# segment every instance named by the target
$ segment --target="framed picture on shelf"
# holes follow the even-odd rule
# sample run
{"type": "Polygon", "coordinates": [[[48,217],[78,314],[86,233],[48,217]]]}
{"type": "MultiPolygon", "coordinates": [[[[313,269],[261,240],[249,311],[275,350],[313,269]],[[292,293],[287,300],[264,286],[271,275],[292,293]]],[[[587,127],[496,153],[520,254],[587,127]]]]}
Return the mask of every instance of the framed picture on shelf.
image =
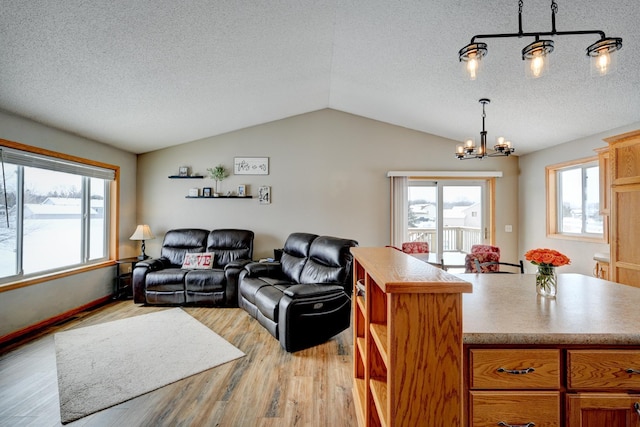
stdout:
{"type": "Polygon", "coordinates": [[[199,189],[197,188],[190,188],[188,192],[188,196],[191,197],[199,197],[199,189]]]}
{"type": "Polygon", "coordinates": [[[259,203],[262,204],[271,204],[270,186],[260,186],[258,189],[258,195],[259,203]]]}
{"type": "Polygon", "coordinates": [[[269,175],[269,157],[234,157],[234,174],[239,175],[269,175]]]}
{"type": "Polygon", "coordinates": [[[240,197],[245,197],[246,195],[246,185],[242,184],[240,185],[238,185],[237,192],[237,196],[240,197]]]}
{"type": "Polygon", "coordinates": [[[210,187],[204,187],[203,190],[203,197],[211,197],[212,193],[212,188],[210,187]]]}
{"type": "Polygon", "coordinates": [[[189,175],[189,167],[185,166],[181,166],[180,168],[179,166],[179,171],[178,176],[183,177],[188,177],[189,175]]]}

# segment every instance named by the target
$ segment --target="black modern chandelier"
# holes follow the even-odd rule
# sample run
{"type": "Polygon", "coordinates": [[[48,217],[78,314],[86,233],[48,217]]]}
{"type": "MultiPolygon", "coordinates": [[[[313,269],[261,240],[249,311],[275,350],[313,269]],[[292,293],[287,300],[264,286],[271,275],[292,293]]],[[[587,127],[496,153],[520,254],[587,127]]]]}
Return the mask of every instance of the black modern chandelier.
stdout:
{"type": "Polygon", "coordinates": [[[591,58],[591,72],[595,75],[604,75],[611,71],[615,64],[612,54],[622,48],[622,38],[614,37],[607,37],[602,30],[557,31],[555,20],[558,7],[555,0],[551,1],[551,31],[545,32],[523,32],[522,27],[522,15],[523,1],[519,0],[518,19],[519,30],[517,33],[483,34],[473,36],[470,43],[459,50],[459,61],[464,65],[470,79],[475,81],[483,57],[487,55],[487,44],[475,40],[488,38],[535,37],[534,41],[522,49],[522,60],[527,61],[525,69],[530,77],[537,78],[544,74],[548,67],[548,60],[547,55],[554,50],[554,41],[541,38],[547,36],[596,34],[600,36],[599,40],[587,47],[586,55],[591,58]]]}
{"type": "Polygon", "coordinates": [[[463,145],[458,145],[456,151],[456,157],[461,160],[470,159],[480,159],[487,157],[508,156],[516,150],[512,146],[510,141],[506,141],[504,137],[498,137],[494,146],[494,151],[489,153],[486,146],[487,132],[485,129],[485,121],[486,115],[485,110],[485,106],[490,103],[490,100],[486,98],[482,98],[478,101],[482,104],[482,130],[480,133],[480,145],[476,146],[474,139],[470,138],[466,139],[463,145]]]}

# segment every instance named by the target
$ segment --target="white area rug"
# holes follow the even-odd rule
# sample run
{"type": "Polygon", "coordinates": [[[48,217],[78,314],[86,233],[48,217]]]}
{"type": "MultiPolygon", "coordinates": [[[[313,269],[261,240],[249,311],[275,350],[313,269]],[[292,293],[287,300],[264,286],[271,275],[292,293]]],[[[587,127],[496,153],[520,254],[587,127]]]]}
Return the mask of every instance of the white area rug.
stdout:
{"type": "Polygon", "coordinates": [[[61,418],[62,423],[67,423],[156,389],[189,376],[244,356],[242,352],[181,309],[175,308],[162,311],[54,334],[55,343],[61,418]]]}

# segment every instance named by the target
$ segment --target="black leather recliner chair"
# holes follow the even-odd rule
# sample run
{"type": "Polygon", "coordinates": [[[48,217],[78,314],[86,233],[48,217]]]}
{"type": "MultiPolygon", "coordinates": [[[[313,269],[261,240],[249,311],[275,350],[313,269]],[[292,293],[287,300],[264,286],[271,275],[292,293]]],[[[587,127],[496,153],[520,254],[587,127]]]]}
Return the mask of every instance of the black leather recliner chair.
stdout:
{"type": "Polygon", "coordinates": [[[200,305],[235,306],[237,302],[238,276],[245,264],[252,262],[254,233],[248,230],[232,229],[220,229],[211,231],[200,229],[175,229],[167,231],[163,241],[160,258],[144,260],[137,263],[133,271],[132,281],[134,302],[158,305],[167,304],[171,305],[194,304],[200,305]],[[201,253],[209,252],[214,254],[212,269],[183,269],[182,265],[186,253],[201,253]]]}
{"type": "Polygon", "coordinates": [[[306,233],[293,233],[287,239],[279,262],[263,263],[250,263],[245,266],[239,277],[238,304],[279,340],[282,347],[287,351],[292,352],[320,344],[349,327],[351,314],[352,265],[353,259],[349,248],[359,245],[356,241],[352,240],[306,233]]]}

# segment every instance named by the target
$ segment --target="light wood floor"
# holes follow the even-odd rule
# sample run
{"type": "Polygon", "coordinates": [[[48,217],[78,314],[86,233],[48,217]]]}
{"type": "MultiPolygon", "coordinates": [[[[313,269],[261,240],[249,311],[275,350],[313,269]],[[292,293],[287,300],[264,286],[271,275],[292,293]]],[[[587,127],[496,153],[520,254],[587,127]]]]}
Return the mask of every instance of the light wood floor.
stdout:
{"type": "MultiPolygon", "coordinates": [[[[352,398],[352,381],[351,328],[320,346],[294,353],[286,353],[274,338],[253,319],[241,309],[217,308],[183,308],[188,313],[244,352],[246,356],[76,421],[67,426],[278,426],[353,426],[357,424],[352,398]]],[[[53,334],[59,331],[96,324],[161,310],[163,307],[141,307],[129,301],[119,301],[94,310],[76,315],[74,319],[64,324],[49,328],[34,338],[0,349],[0,427],[28,426],[61,426],[60,419],[53,334]]]]}

